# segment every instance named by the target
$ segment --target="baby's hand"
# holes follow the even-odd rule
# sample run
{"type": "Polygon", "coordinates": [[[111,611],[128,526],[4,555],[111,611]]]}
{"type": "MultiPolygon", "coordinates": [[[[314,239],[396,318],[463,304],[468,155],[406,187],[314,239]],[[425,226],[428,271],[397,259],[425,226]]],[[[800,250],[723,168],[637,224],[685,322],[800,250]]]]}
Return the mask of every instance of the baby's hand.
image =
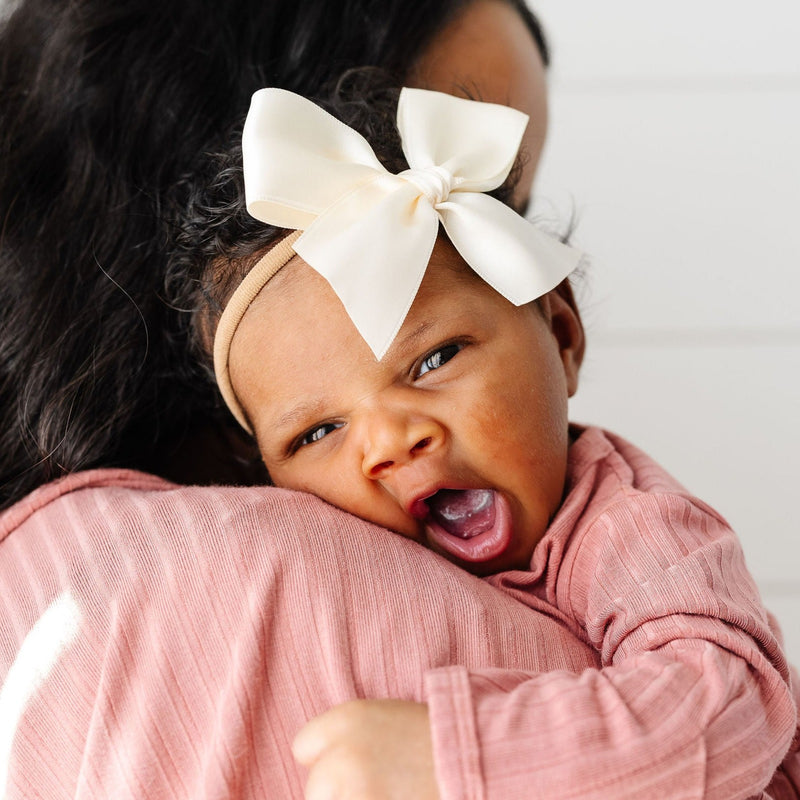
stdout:
{"type": "Polygon", "coordinates": [[[435,778],[427,705],[397,700],[356,700],[337,706],[308,722],[297,735],[293,744],[293,753],[298,762],[310,768],[305,793],[306,800],[420,800],[440,800],[435,778]]]}

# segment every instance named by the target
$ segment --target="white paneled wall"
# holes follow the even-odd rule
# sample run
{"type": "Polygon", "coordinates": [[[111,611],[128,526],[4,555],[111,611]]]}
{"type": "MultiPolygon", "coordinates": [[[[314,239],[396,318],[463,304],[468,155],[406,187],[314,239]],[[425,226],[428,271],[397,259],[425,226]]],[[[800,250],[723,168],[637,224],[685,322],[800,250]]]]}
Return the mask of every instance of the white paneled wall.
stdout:
{"type": "Polygon", "coordinates": [[[737,529],[766,603],[779,617],[792,661],[800,665],[800,469],[800,50],[800,4],[793,0],[766,0],[755,5],[737,0],[674,0],[668,4],[643,3],[638,0],[530,0],[547,31],[553,48],[550,136],[537,183],[536,215],[555,224],[576,213],[575,242],[592,256],[592,263],[580,292],[589,341],[580,390],[572,403],[572,419],[599,423],[620,432],[651,453],[692,490],[720,510],[737,529]]]}

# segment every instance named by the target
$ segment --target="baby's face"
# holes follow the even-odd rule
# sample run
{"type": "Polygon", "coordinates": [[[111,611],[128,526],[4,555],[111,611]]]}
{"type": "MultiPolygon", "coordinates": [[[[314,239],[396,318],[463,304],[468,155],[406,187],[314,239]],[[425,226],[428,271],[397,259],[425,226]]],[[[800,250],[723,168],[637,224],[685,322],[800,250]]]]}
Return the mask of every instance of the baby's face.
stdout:
{"type": "Polygon", "coordinates": [[[575,310],[553,291],[537,304],[515,307],[473,274],[448,242],[440,238],[414,304],[389,352],[378,363],[325,280],[297,256],[265,287],[245,315],[234,338],[229,359],[232,385],[253,427],[262,456],[275,485],[311,492],[343,509],[420,542],[477,575],[528,567],[533,549],[562,500],[568,447],[567,398],[575,389],[583,335],[575,310]]]}

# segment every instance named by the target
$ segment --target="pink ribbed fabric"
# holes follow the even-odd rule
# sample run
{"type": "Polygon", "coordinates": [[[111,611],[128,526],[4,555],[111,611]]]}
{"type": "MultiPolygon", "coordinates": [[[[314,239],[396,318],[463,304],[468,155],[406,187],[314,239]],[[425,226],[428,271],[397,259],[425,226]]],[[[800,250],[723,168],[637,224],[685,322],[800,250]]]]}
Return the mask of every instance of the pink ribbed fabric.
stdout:
{"type": "MultiPolygon", "coordinates": [[[[412,542],[341,513],[313,497],[274,489],[178,488],[135,472],[98,471],[77,475],[41,489],[0,517],[0,685],[17,696],[30,682],[16,680],[10,665],[22,663],[28,677],[42,660],[26,661],[23,643],[49,609],[79,611],[77,631],[17,717],[19,701],[0,699],[0,782],[7,764],[7,798],[68,798],[160,800],[167,798],[302,798],[304,774],[291,757],[289,743],[305,721],[340,702],[359,697],[394,697],[423,700],[423,674],[442,665],[464,663],[476,669],[498,666],[577,671],[597,662],[594,653],[554,620],[536,613],[412,542]]],[[[67,612],[55,624],[71,624],[67,612]]]]}
{"type": "MultiPolygon", "coordinates": [[[[639,452],[590,428],[571,450],[570,495],[534,557],[533,569],[478,580],[410,541],[341,513],[312,497],[276,489],[180,488],[137,472],[105,470],[76,475],[42,488],[0,516],[0,797],[15,798],[302,798],[303,773],[290,758],[289,743],[305,721],[338,703],[357,697],[395,697],[430,701],[442,798],[512,799],[519,797],[747,797],[765,785],[790,741],[796,718],[785,665],[731,533],[717,515],[688,496],[639,452]]],[[[774,798],[794,797],[791,760],[769,788],[774,798]]]]}

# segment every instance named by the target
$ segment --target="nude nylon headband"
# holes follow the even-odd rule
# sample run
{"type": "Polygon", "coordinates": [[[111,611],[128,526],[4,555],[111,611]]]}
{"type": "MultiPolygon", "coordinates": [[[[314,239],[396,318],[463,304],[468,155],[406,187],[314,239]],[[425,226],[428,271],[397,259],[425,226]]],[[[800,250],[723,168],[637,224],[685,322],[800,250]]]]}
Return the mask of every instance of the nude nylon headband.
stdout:
{"type": "Polygon", "coordinates": [[[230,411],[242,427],[249,433],[253,433],[234,391],[230,378],[228,359],[232,340],[245,313],[260,291],[278,271],[290,261],[295,254],[293,246],[303,231],[296,230],[285,237],[266,253],[248,273],[230,298],[221,316],[215,335],[213,353],[216,377],[219,389],[230,411]]]}
{"type": "Polygon", "coordinates": [[[516,109],[425,90],[403,88],[397,107],[397,127],[409,169],[395,175],[386,170],[364,137],[307,99],[286,90],[271,88],[255,92],[244,128],[242,144],[247,212],[267,224],[296,231],[260,260],[233,295],[221,319],[214,345],[215,370],[222,395],[237,420],[252,434],[230,381],[228,362],[231,341],[246,310],[268,279],[296,253],[329,282],[363,339],[380,361],[398,332],[417,294],[441,226],[465,262],[487,283],[516,306],[530,302],[556,287],[579,264],[582,254],[538,229],[503,203],[487,194],[505,181],[515,161],[529,117],[516,109]]]}

